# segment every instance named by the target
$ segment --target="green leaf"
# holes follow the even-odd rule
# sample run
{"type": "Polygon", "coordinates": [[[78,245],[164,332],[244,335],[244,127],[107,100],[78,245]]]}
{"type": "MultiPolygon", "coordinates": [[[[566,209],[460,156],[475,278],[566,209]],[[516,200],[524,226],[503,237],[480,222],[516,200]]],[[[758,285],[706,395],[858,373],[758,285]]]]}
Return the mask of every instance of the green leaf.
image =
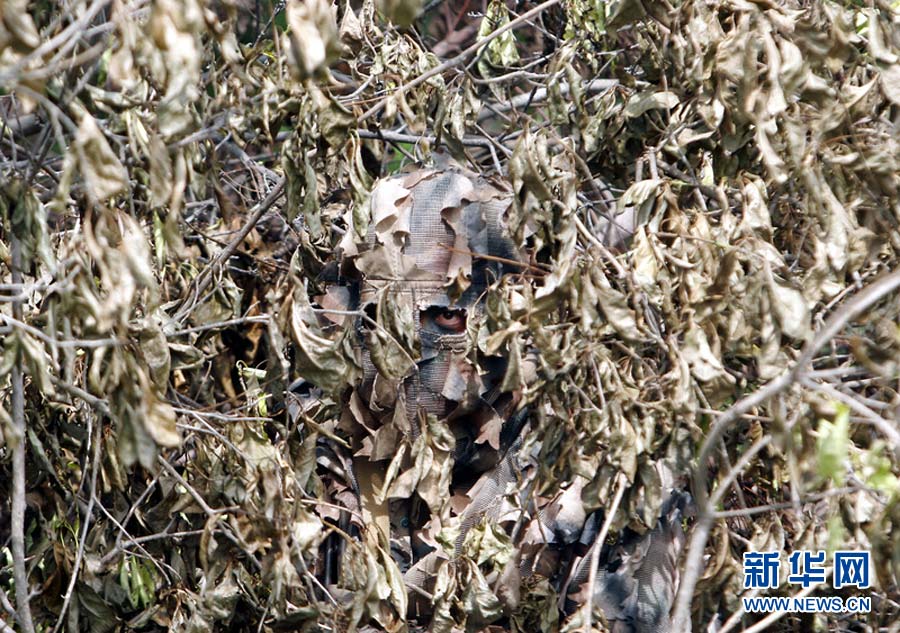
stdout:
{"type": "Polygon", "coordinates": [[[862,478],[868,486],[883,493],[889,497],[895,497],[900,491],[900,481],[893,471],[891,460],[885,453],[885,443],[879,440],[873,443],[867,450],[862,453],[862,478]]]}
{"type": "MultiPolygon", "coordinates": [[[[485,76],[492,76],[492,68],[504,69],[508,68],[519,62],[519,56],[514,33],[510,30],[492,39],[487,45],[487,49],[478,64],[479,71],[485,76]]],[[[510,22],[508,10],[505,3],[498,0],[492,0],[485,13],[479,26],[478,40],[486,39],[490,34],[506,25],[510,22]]]]}
{"type": "Polygon", "coordinates": [[[840,402],[835,404],[837,412],[832,423],[824,419],[819,419],[817,443],[817,465],[819,473],[824,477],[829,478],[837,485],[842,485],[845,479],[850,442],[849,435],[849,407],[840,402]]]}
{"type": "Polygon", "coordinates": [[[392,22],[396,25],[402,28],[410,26],[419,14],[422,6],[422,0],[377,0],[378,9],[392,22]]]}

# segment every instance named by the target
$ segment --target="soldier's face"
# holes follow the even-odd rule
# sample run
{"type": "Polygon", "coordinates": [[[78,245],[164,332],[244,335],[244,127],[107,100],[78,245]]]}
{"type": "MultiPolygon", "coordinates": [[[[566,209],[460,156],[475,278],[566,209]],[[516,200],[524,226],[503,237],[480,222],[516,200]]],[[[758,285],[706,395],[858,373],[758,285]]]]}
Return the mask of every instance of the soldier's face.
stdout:
{"type": "Polygon", "coordinates": [[[505,272],[498,260],[515,261],[515,251],[500,225],[500,217],[510,201],[509,194],[462,169],[438,171],[423,170],[379,182],[373,190],[368,211],[371,222],[364,244],[350,244],[352,266],[359,274],[358,304],[363,314],[356,328],[365,372],[358,391],[371,410],[383,418],[405,414],[406,431],[416,434],[420,417],[430,415],[454,421],[489,407],[503,370],[503,360],[481,358],[474,341],[487,287],[505,272]]]}
{"type": "Polygon", "coordinates": [[[404,409],[410,430],[414,433],[419,418],[430,414],[440,418],[456,418],[474,411],[486,403],[483,397],[493,381],[492,373],[481,367],[469,328],[470,321],[478,318],[480,307],[475,296],[468,301],[461,300],[451,305],[442,289],[425,289],[420,286],[415,292],[398,292],[387,301],[396,312],[410,317],[411,345],[405,350],[413,361],[402,376],[385,375],[374,358],[373,339],[394,336],[394,341],[403,337],[389,330],[391,319],[378,320],[378,310],[373,302],[363,302],[363,309],[367,316],[361,320],[358,329],[363,361],[364,376],[359,388],[360,394],[369,405],[370,410],[395,416],[397,407],[404,409]]]}

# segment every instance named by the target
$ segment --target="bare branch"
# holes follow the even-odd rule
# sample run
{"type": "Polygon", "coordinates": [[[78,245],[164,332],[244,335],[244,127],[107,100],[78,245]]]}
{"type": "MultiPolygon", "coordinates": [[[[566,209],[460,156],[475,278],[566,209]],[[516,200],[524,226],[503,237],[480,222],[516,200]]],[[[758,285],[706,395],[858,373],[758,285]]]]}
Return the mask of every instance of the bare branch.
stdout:
{"type": "Polygon", "coordinates": [[[260,219],[280,198],[283,193],[285,184],[282,177],[263,200],[253,209],[239,232],[226,247],[219,251],[210,263],[194,280],[189,291],[185,292],[186,298],[173,318],[176,323],[182,323],[196,306],[196,298],[203,294],[209,287],[215,275],[221,267],[234,253],[247,236],[253,230],[260,219]]]}
{"type": "Polygon", "coordinates": [[[519,26],[548,9],[560,3],[562,0],[547,0],[504,25],[487,36],[471,45],[454,57],[440,65],[424,73],[405,85],[401,86],[382,99],[359,117],[358,121],[362,122],[380,112],[387,104],[387,100],[401,96],[429,79],[461,64],[483,47],[501,35],[519,26]]]}
{"type": "Polygon", "coordinates": [[[881,277],[866,287],[831,315],[823,326],[805,346],[796,363],[787,371],[761,388],[738,401],[716,420],[706,437],[700,451],[694,479],[694,494],[699,510],[686,559],[684,574],[678,593],[673,618],[673,631],[686,631],[690,629],[690,607],[695,587],[702,570],[702,558],[711,529],[716,518],[707,493],[708,461],[712,451],[726,430],[741,416],[798,382],[819,349],[840,332],[846,324],[884,297],[900,288],[900,271],[895,271],[881,277]]]}
{"type": "MultiPolygon", "coordinates": [[[[100,463],[102,440],[102,427],[98,420],[96,433],[93,439],[94,443],[91,466],[91,477],[88,503],[85,510],[81,533],[78,542],[75,561],[57,622],[53,629],[53,633],[58,633],[66,620],[65,616],[74,593],[84,555],[86,542],[93,515],[93,511],[97,496],[97,484],[100,467],[100,463]]],[[[93,413],[88,411],[88,438],[94,435],[92,427],[93,413]]]]}
{"type": "Polygon", "coordinates": [[[611,525],[622,499],[627,483],[627,478],[621,472],[618,477],[618,483],[616,492],[611,504],[606,510],[606,517],[603,525],[597,537],[592,546],[588,583],[588,592],[589,598],[582,607],[584,611],[584,625],[582,629],[583,633],[592,633],[592,620],[594,605],[593,597],[598,573],[600,554],[611,525]]]}
{"type": "MultiPolygon", "coordinates": [[[[11,370],[12,393],[11,398],[11,411],[13,434],[12,465],[13,475],[12,490],[11,545],[15,586],[17,617],[20,628],[25,633],[34,633],[35,629],[29,602],[30,590],[26,565],[25,540],[24,536],[26,503],[26,428],[24,394],[24,379],[20,353],[11,370]]],[[[21,267],[22,250],[18,237],[14,233],[10,236],[12,281],[14,285],[23,283],[21,267]]],[[[22,305],[19,300],[12,303],[13,319],[19,321],[22,317],[22,305]]]]}

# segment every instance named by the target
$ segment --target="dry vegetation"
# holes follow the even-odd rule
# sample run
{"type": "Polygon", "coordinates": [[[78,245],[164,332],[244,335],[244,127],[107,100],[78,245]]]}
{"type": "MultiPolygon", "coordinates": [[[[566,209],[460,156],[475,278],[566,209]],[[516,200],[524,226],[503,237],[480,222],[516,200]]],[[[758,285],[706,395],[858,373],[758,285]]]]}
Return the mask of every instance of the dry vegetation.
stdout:
{"type": "MultiPolygon", "coordinates": [[[[350,600],[332,603],[309,572],[328,528],[320,514],[314,444],[335,418],[358,361],[344,339],[324,337],[309,316],[318,278],[343,234],[366,226],[359,212],[374,180],[443,148],[462,164],[508,178],[516,195],[507,219],[518,240],[534,253],[535,276],[493,287],[477,340],[516,359],[530,348],[541,358],[540,382],[526,386],[514,370],[506,379],[524,390],[543,464],[535,491],[548,497],[580,475],[589,478],[582,503],[613,512],[612,532],[652,526],[664,496],[657,466],[663,462],[693,487],[697,504],[675,617],[678,630],[691,617],[696,630],[761,630],[740,609],[742,553],[751,549],[872,549],[877,578],[869,617],[786,616],[770,630],[895,631],[900,617],[900,460],[900,194],[900,10],[897,2],[704,0],[499,2],[384,0],[380,2],[137,0],[6,0],[0,7],[0,405],[0,629],[26,631],[207,630],[268,631],[401,627],[406,595],[384,553],[349,544],[350,600]],[[285,386],[302,374],[329,394],[297,418],[284,407],[285,386]],[[626,241],[609,237],[610,223],[634,230],[626,241]]],[[[516,545],[501,538],[436,594],[437,630],[480,627],[500,613],[486,576],[516,545]]],[[[519,608],[497,622],[511,631],[578,629],[558,618],[553,589],[546,583],[523,590],[519,608]]]]}

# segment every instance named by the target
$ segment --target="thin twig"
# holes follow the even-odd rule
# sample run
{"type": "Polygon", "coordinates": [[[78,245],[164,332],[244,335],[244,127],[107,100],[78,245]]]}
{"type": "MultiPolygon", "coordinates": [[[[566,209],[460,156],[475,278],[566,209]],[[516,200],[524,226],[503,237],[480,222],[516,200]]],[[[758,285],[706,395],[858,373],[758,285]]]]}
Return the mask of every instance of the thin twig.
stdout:
{"type": "Polygon", "coordinates": [[[695,525],[686,559],[683,578],[678,593],[672,623],[672,631],[687,631],[690,627],[690,607],[695,587],[702,571],[704,550],[716,517],[707,493],[708,477],[708,461],[713,449],[727,429],[744,414],[761,405],[777,394],[798,382],[819,349],[833,338],[853,319],[884,297],[900,288],[900,271],[895,271],[881,277],[866,287],[831,315],[822,327],[806,345],[797,361],[791,368],[756,391],[742,398],[726,411],[715,421],[701,448],[695,472],[694,493],[698,508],[698,520],[695,525]]]}
{"type": "MultiPolygon", "coordinates": [[[[13,431],[12,467],[13,475],[11,518],[11,544],[18,624],[24,633],[35,633],[29,602],[30,592],[27,572],[24,531],[26,504],[26,483],[25,479],[26,459],[26,427],[24,403],[24,377],[19,352],[11,370],[11,412],[13,431]]],[[[23,280],[21,269],[21,245],[14,231],[10,236],[11,264],[12,284],[22,284],[23,280]]],[[[20,301],[12,303],[12,310],[15,321],[22,318],[22,305],[20,301]]]]}
{"type": "Polygon", "coordinates": [[[362,122],[370,118],[379,112],[387,105],[388,99],[399,97],[433,77],[459,65],[472,55],[501,35],[525,23],[531,18],[560,3],[562,0],[547,0],[519,16],[468,47],[451,59],[424,73],[406,84],[402,85],[377,103],[359,117],[358,121],[362,122]]]}
{"type": "Polygon", "coordinates": [[[237,318],[203,325],[167,333],[166,334],[167,338],[173,338],[190,334],[216,329],[224,328],[247,323],[265,323],[269,321],[270,315],[255,315],[252,316],[237,318]]]}
{"type": "MultiPolygon", "coordinates": [[[[127,525],[133,515],[141,505],[149,496],[159,482],[161,472],[158,472],[138,498],[133,502],[125,515],[119,522],[121,525],[127,525]]],[[[121,530],[116,537],[116,548],[120,547],[124,534],[121,530]]],[[[101,561],[101,565],[109,564],[105,557],[101,561]]]]}
{"type": "MultiPolygon", "coordinates": [[[[410,143],[414,144],[423,141],[434,143],[439,139],[434,135],[416,135],[382,130],[372,131],[360,128],[357,132],[360,138],[378,140],[382,140],[395,143],[410,143]]],[[[459,140],[464,146],[470,146],[488,148],[492,147],[491,140],[480,137],[465,137],[459,140]]],[[[503,148],[506,153],[512,152],[507,148],[503,148]]]]}
{"type": "Polygon", "coordinates": [[[607,259],[616,271],[618,278],[625,279],[627,275],[623,267],[609,251],[603,243],[596,238],[580,219],[577,214],[573,214],[572,217],[577,230],[607,259]]]}
{"type": "Polygon", "coordinates": [[[5,315],[0,314],[0,318],[4,322],[33,336],[50,345],[54,345],[64,348],[93,348],[113,346],[124,344],[124,341],[112,338],[102,339],[57,340],[52,338],[42,331],[27,324],[19,319],[5,315]]]}
{"type": "Polygon", "coordinates": [[[206,531],[202,529],[196,530],[188,530],[176,532],[165,532],[139,537],[133,537],[126,534],[128,540],[124,542],[119,541],[115,544],[114,548],[103,557],[100,562],[100,566],[104,567],[113,561],[119,554],[124,552],[127,548],[140,546],[145,543],[157,540],[172,539],[203,535],[202,534],[206,531]]]}
{"type": "Polygon", "coordinates": [[[461,249],[439,243],[436,244],[441,248],[456,253],[465,254],[477,259],[481,259],[519,267],[534,271],[543,275],[552,270],[552,266],[538,262],[536,265],[524,262],[502,257],[478,253],[465,249],[461,249]]]}
{"type": "MultiPolygon", "coordinates": [[[[254,228],[261,217],[276,203],[283,193],[285,184],[284,178],[281,178],[267,195],[250,214],[239,232],[225,248],[218,252],[210,263],[195,279],[191,288],[184,293],[189,297],[197,297],[204,293],[212,282],[214,276],[223,263],[229,259],[248,235],[254,228]]],[[[187,297],[172,320],[179,323],[183,322],[195,307],[195,302],[187,297]]]]}
{"type": "Polygon", "coordinates": [[[885,435],[894,448],[895,455],[900,459],[900,432],[887,420],[879,415],[863,402],[844,393],[827,383],[822,383],[804,378],[802,382],[808,388],[826,393],[832,398],[845,404],[885,435]]]}
{"type": "Polygon", "coordinates": [[[10,603],[7,595],[5,590],[0,589],[0,604],[12,620],[13,620],[14,624],[17,620],[16,612],[14,606],[10,603]]]}
{"type": "Polygon", "coordinates": [[[182,476],[169,462],[160,455],[157,460],[164,469],[181,484],[207,516],[213,517],[224,512],[226,510],[215,510],[209,506],[203,498],[182,476]]]}
{"type": "MultiPolygon", "coordinates": [[[[88,503],[85,510],[82,528],[78,543],[75,562],[72,570],[62,606],[59,613],[59,617],[52,633],[58,633],[66,620],[65,615],[72,598],[80,569],[84,556],[85,546],[92,519],[93,511],[97,496],[96,492],[100,463],[102,440],[102,425],[98,420],[96,435],[93,439],[94,443],[91,467],[91,478],[88,503]]],[[[93,414],[88,411],[88,438],[92,435],[92,428],[93,414]]]]}
{"type": "Polygon", "coordinates": [[[22,72],[26,67],[33,62],[44,57],[57,47],[61,49],[69,47],[82,38],[84,29],[93,19],[111,0],[99,0],[94,3],[76,20],[55,36],[44,42],[39,47],[20,59],[0,73],[0,82],[8,85],[19,80],[21,75],[29,75],[28,71],[22,72]]]}
{"type": "Polygon", "coordinates": [[[84,401],[108,417],[112,417],[107,401],[97,397],[70,383],[51,375],[51,382],[53,382],[54,386],[66,392],[70,395],[78,398],[84,401]]]}
{"type": "MultiPolygon", "coordinates": [[[[549,94],[548,87],[541,87],[536,90],[517,95],[508,101],[492,104],[492,108],[485,107],[479,113],[476,119],[480,122],[497,114],[520,110],[520,109],[546,101],[549,94]]],[[[583,83],[580,89],[586,92],[603,92],[619,85],[619,81],[615,79],[593,79],[583,83]]],[[[571,85],[567,82],[561,82],[558,87],[559,92],[561,96],[567,96],[571,91],[571,85]]]]}
{"type": "Polygon", "coordinates": [[[741,472],[747,467],[754,456],[760,451],[772,442],[773,435],[765,435],[755,441],[753,445],[743,453],[737,463],[731,467],[726,476],[721,479],[715,491],[711,496],[709,502],[710,506],[715,507],[724,495],[730,486],[741,472]]]}
{"type": "MultiPolygon", "coordinates": [[[[795,503],[791,501],[789,502],[775,503],[733,510],[720,511],[715,513],[715,518],[728,518],[748,516],[767,513],[775,511],[789,509],[795,507],[795,503]]],[[[801,501],[801,503],[810,503],[833,497],[865,492],[865,488],[857,487],[844,487],[806,496],[801,501]]]]}
{"type": "Polygon", "coordinates": [[[599,567],[600,552],[605,541],[611,525],[622,499],[627,482],[624,474],[620,473],[618,477],[618,487],[611,505],[607,510],[607,514],[603,525],[592,547],[590,566],[588,580],[588,599],[582,607],[585,611],[584,616],[584,625],[582,629],[583,633],[591,633],[594,602],[593,596],[599,567]]]}
{"type": "Polygon", "coordinates": [[[231,423],[244,422],[270,422],[271,418],[256,416],[236,416],[227,414],[223,414],[210,411],[206,411],[176,407],[172,407],[175,412],[193,416],[213,419],[231,423]]]}

